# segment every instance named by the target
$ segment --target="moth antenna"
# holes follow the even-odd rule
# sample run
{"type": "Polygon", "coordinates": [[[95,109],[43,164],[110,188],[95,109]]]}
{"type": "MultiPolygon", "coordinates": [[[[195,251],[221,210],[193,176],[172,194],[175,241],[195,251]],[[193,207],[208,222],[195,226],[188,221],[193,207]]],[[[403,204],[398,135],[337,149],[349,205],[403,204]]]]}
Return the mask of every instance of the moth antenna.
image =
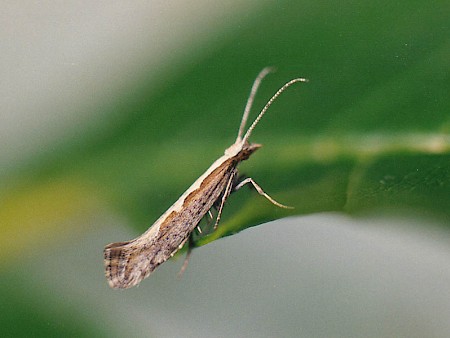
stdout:
{"type": "Polygon", "coordinates": [[[257,91],[259,87],[261,82],[266,75],[275,70],[273,67],[266,67],[259,73],[252,86],[251,91],[246,104],[242,118],[236,142],[240,142],[242,139],[242,134],[243,136],[245,126],[255,97],[257,91]]]}
{"type": "Polygon", "coordinates": [[[304,78],[295,78],[284,84],[268,101],[257,117],[247,131],[244,136],[242,140],[243,144],[247,142],[253,130],[259,122],[268,109],[277,98],[289,87],[294,84],[298,82],[308,82],[308,80],[304,78]]]}

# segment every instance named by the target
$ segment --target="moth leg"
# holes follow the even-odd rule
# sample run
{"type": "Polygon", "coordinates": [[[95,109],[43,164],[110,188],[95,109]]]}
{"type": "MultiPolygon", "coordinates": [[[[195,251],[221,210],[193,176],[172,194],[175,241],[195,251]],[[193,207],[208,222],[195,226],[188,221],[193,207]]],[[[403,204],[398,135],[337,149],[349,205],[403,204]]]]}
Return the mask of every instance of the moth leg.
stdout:
{"type": "MultiPolygon", "coordinates": [[[[193,235],[192,232],[188,239],[188,247],[186,255],[182,266],[178,274],[178,278],[181,278],[187,268],[191,255],[194,246],[194,242],[193,235]]],[[[205,217],[209,217],[207,220],[207,225],[209,226],[214,219],[214,217],[211,211],[212,210],[208,210],[207,216],[206,214],[205,217]]],[[[199,233],[199,234],[203,234],[200,226],[195,227],[199,233]]]]}
{"type": "Polygon", "coordinates": [[[233,190],[233,186],[235,182],[235,178],[237,171],[234,171],[231,175],[229,180],[227,183],[226,187],[222,196],[221,201],[216,219],[215,226],[214,224],[214,229],[217,229],[217,227],[219,223],[225,202],[228,197],[233,190]]]}
{"type": "Polygon", "coordinates": [[[183,264],[178,273],[177,277],[180,278],[182,277],[184,273],[187,268],[191,256],[192,250],[193,246],[194,248],[192,235],[190,235],[188,241],[188,250],[185,257],[183,264]]]}
{"type": "Polygon", "coordinates": [[[207,215],[208,216],[210,217],[207,220],[207,226],[211,225],[211,224],[213,221],[214,220],[214,216],[211,210],[212,209],[208,210],[207,215]]]}
{"type": "MultiPolygon", "coordinates": [[[[207,214],[205,214],[204,218],[206,221],[206,228],[210,228],[209,227],[214,220],[214,216],[211,210],[213,207],[214,209],[217,207],[213,206],[210,210],[208,210],[207,214]]],[[[203,231],[199,224],[196,228],[197,231],[199,235],[203,234],[203,231]]]]}
{"type": "MultiPolygon", "coordinates": [[[[188,247],[186,255],[182,266],[178,274],[178,278],[180,278],[183,276],[184,272],[187,268],[194,246],[195,248],[194,241],[194,237],[192,232],[187,239],[188,243],[188,247]]],[[[209,226],[214,219],[213,215],[210,209],[208,212],[204,217],[209,217],[207,220],[207,225],[209,226]]],[[[203,233],[200,226],[195,227],[199,233],[199,235],[203,233]]],[[[184,244],[183,242],[182,247],[184,244]]]]}
{"type": "Polygon", "coordinates": [[[236,191],[240,189],[240,188],[249,183],[251,183],[258,193],[263,196],[267,199],[273,204],[281,208],[290,209],[294,209],[293,207],[287,206],[280,203],[276,201],[272,198],[266,193],[264,191],[252,178],[246,178],[234,187],[235,192],[236,191]]]}

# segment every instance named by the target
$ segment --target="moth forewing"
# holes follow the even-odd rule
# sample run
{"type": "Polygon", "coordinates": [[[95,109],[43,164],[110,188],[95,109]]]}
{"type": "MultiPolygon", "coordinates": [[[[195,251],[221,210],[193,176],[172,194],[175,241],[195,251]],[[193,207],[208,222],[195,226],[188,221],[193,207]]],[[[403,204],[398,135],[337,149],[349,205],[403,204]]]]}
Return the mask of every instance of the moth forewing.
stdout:
{"type": "Polygon", "coordinates": [[[257,90],[262,79],[270,72],[270,68],[265,68],[260,73],[253,84],[235,143],[225,150],[224,155],[217,159],[153,225],[144,233],[135,239],[125,242],[111,243],[104,248],[105,275],[111,288],[129,288],[138,284],[160,265],[176,253],[184,244],[203,218],[215,205],[219,205],[215,226],[219,223],[220,217],[226,200],[232,191],[239,188],[248,183],[253,184],[257,191],[275,205],[282,207],[287,207],[274,200],[261,189],[252,179],[248,178],[240,183],[236,183],[237,165],[251,156],[262,145],[256,144],[251,144],[247,141],[256,125],[272,103],[283,91],[295,82],[305,82],[305,79],[295,79],[288,82],[276,92],[261,111],[243,137],[242,136],[251,106],[257,90]]]}

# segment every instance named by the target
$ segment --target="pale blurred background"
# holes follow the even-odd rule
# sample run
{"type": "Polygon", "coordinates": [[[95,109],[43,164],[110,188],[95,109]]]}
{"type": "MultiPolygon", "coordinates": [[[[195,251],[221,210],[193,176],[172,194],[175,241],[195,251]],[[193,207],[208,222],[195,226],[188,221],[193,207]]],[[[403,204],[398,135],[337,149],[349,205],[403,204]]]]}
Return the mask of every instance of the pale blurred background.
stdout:
{"type": "Polygon", "coordinates": [[[53,1],[39,2],[27,1],[23,2],[5,1],[0,12],[1,25],[0,36],[2,45],[1,62],[1,108],[0,140],[5,146],[0,148],[1,167],[3,171],[18,164],[23,157],[45,152],[56,142],[79,137],[80,133],[90,132],[95,133],[102,127],[102,114],[108,114],[108,110],[98,109],[103,105],[107,105],[136,82],[164,77],[164,83],[169,83],[184,67],[196,61],[199,49],[206,50],[205,44],[212,39],[219,45],[227,29],[238,26],[248,15],[261,9],[268,1],[236,1],[221,2],[199,1],[169,1],[127,2],[113,3],[105,1],[90,2],[78,1],[57,2],[53,1]]]}

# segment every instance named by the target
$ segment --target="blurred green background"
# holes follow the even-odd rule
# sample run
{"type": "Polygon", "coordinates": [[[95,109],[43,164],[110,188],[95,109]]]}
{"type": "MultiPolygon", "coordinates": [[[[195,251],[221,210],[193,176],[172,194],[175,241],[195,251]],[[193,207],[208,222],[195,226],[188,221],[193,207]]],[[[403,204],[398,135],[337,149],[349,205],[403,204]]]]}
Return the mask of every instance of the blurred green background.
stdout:
{"type": "MultiPolygon", "coordinates": [[[[317,215],[309,222],[329,226],[344,216],[325,212],[341,212],[357,218],[344,218],[343,232],[354,226],[377,228],[369,220],[381,214],[383,227],[395,229],[406,222],[416,225],[404,233],[443,231],[436,239],[448,238],[450,215],[450,49],[449,2],[399,1],[395,2],[235,1],[216,4],[203,1],[137,4],[84,3],[8,4],[2,16],[4,55],[2,59],[1,165],[0,220],[1,289],[0,323],[6,336],[151,336],[207,335],[288,336],[298,333],[307,336],[408,336],[407,325],[355,327],[354,331],[325,323],[301,331],[302,320],[271,321],[256,308],[285,299],[270,289],[258,293],[258,300],[244,298],[257,275],[245,261],[241,269],[249,274],[248,286],[227,270],[240,256],[221,257],[226,261],[215,264],[211,256],[237,249],[230,240],[243,241],[247,232],[213,243],[216,239],[271,220],[293,215],[317,215]],[[295,207],[294,211],[279,210],[248,188],[231,196],[218,231],[197,241],[206,248],[195,250],[193,261],[210,251],[203,264],[190,268],[181,282],[174,278],[181,262],[164,267],[137,289],[121,292],[110,291],[103,279],[102,248],[108,242],[128,240],[145,231],[234,140],[251,84],[260,70],[268,65],[278,68],[263,81],[255,102],[251,119],[281,85],[294,77],[306,77],[311,81],[292,87],[278,99],[252,134],[252,141],[265,146],[240,167],[278,201],[295,207]],[[231,315],[236,308],[236,300],[227,296],[217,303],[217,281],[207,273],[212,267],[226,276],[227,286],[244,295],[240,298],[255,315],[243,318],[231,315]],[[189,311],[198,312],[197,323],[182,311],[184,301],[193,304],[189,311]],[[209,310],[217,307],[223,309],[214,317],[209,310]],[[194,302],[204,290],[209,290],[199,303],[194,302]],[[234,327],[232,332],[221,317],[234,327]]],[[[251,238],[242,246],[259,248],[254,254],[266,262],[265,275],[276,276],[281,261],[267,259],[265,249],[289,253],[288,245],[272,234],[258,247],[251,238]]],[[[291,299],[304,300],[297,277],[307,271],[297,260],[286,264],[291,299]]],[[[318,317],[328,318],[326,312],[312,290],[307,298],[318,317]]],[[[449,328],[444,325],[424,325],[416,332],[438,336],[449,328]]],[[[299,224],[289,237],[305,240],[304,218],[291,219],[299,224]]],[[[273,231],[277,237],[286,238],[285,227],[263,225],[252,231],[273,231]]],[[[331,282],[336,271],[318,258],[320,243],[312,251],[331,282]]],[[[450,314],[450,290],[439,290],[445,300],[439,313],[450,314]]],[[[438,254],[449,255],[450,242],[431,245],[443,249],[438,254]]],[[[355,242],[340,237],[342,247],[354,248],[355,242]]],[[[351,280],[362,273],[342,267],[351,280]]],[[[375,310],[364,319],[381,323],[375,310]]],[[[331,306],[342,307],[337,290],[331,306]]],[[[403,282],[402,269],[394,269],[401,277],[392,284],[403,282]]],[[[267,276],[267,285],[277,284],[267,276]]],[[[385,242],[374,234],[373,241],[385,242]]],[[[446,266],[443,278],[450,278],[446,266]]],[[[302,310],[293,311],[304,318],[302,310]]]]}

